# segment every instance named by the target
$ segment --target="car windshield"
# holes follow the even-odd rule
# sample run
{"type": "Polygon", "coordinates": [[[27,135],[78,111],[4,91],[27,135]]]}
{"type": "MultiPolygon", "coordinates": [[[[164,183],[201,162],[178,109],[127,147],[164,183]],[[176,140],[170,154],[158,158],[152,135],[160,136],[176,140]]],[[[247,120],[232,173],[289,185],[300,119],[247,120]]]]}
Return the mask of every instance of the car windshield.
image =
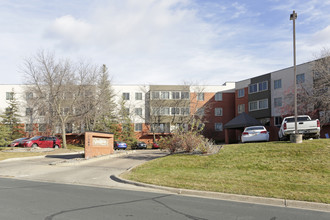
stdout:
{"type": "Polygon", "coordinates": [[[245,131],[258,130],[264,130],[264,127],[262,126],[257,126],[253,127],[249,127],[245,129],[245,131]]]}
{"type": "Polygon", "coordinates": [[[31,140],[37,140],[41,137],[43,136],[36,136],[30,139],[31,140]]]}

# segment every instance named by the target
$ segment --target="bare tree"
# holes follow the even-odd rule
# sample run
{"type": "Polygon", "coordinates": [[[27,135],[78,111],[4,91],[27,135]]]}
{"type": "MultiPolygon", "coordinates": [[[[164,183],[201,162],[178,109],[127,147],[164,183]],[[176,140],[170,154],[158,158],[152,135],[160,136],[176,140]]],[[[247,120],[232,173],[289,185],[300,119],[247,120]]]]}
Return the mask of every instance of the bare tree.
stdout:
{"type": "Polygon", "coordinates": [[[86,114],[93,109],[93,92],[95,80],[97,73],[97,68],[89,63],[82,61],[76,63],[66,59],[56,59],[54,54],[40,50],[35,56],[27,59],[25,59],[23,71],[24,71],[26,77],[26,81],[29,86],[27,87],[28,91],[32,93],[34,97],[27,101],[32,103],[45,123],[48,124],[50,130],[53,135],[56,131],[55,128],[59,125],[62,135],[63,147],[66,148],[66,128],[67,124],[72,122],[76,117],[86,114]]]}
{"type": "Polygon", "coordinates": [[[309,101],[313,103],[315,109],[319,111],[321,124],[323,125],[330,122],[330,49],[324,48],[320,53],[319,57],[313,63],[312,71],[313,71],[314,86],[312,94],[309,101]]]}

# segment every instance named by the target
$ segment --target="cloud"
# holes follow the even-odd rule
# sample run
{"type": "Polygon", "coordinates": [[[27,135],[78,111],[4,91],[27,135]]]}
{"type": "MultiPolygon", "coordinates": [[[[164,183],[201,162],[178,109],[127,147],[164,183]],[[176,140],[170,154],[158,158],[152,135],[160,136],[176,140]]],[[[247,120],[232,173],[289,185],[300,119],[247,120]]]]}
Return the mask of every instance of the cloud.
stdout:
{"type": "Polygon", "coordinates": [[[91,34],[92,28],[90,24],[81,20],[79,20],[70,15],[66,15],[59,18],[56,18],[54,22],[51,25],[49,29],[48,35],[53,37],[57,37],[62,39],[71,43],[79,43],[83,44],[87,41],[91,34]]]}

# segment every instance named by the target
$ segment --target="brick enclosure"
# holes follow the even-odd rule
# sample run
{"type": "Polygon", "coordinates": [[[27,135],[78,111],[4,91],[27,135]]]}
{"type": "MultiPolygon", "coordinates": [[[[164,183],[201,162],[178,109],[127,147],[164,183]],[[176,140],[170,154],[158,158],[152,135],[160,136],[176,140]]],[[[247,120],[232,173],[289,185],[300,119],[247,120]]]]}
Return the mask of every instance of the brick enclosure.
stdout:
{"type": "Polygon", "coordinates": [[[85,132],[85,157],[86,159],[102,155],[106,155],[114,153],[114,135],[109,133],[91,132],[85,132]]]}

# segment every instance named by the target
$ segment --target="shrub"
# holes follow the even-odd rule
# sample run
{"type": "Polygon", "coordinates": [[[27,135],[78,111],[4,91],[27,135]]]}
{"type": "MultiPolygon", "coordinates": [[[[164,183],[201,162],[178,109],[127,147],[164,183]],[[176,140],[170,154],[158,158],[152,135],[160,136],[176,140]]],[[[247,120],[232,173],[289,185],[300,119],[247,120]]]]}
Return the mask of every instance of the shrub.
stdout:
{"type": "Polygon", "coordinates": [[[189,125],[189,129],[187,130],[180,128],[174,131],[174,133],[170,136],[166,137],[162,137],[159,142],[159,145],[161,149],[166,149],[170,151],[170,153],[180,152],[187,152],[189,153],[195,151],[199,151],[203,153],[207,153],[212,145],[212,144],[209,140],[199,133],[203,130],[203,126],[199,121],[193,120],[189,125]]]}

